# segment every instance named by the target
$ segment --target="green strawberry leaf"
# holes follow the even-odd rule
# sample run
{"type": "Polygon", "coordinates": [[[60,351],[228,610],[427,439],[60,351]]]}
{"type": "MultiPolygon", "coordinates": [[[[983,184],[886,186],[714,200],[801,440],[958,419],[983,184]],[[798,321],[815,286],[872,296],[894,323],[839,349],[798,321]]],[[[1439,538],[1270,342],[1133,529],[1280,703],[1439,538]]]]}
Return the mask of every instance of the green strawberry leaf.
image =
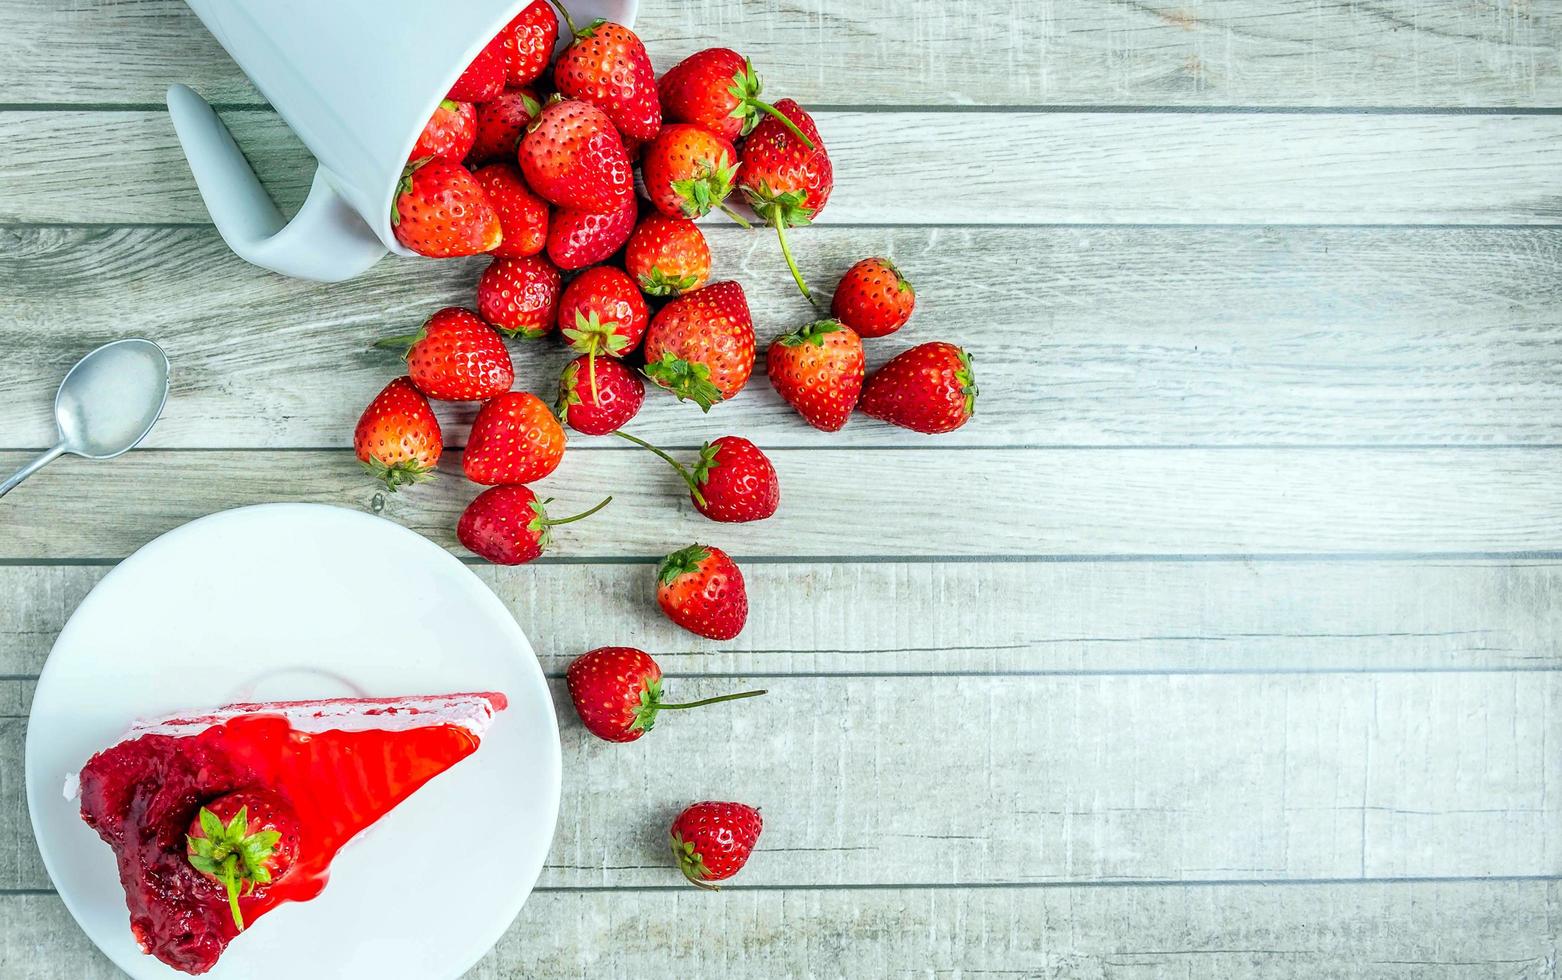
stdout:
{"type": "Polygon", "coordinates": [[[723,399],[722,391],[710,380],[710,367],[703,363],[686,361],[669,352],[665,352],[660,360],[648,363],[644,369],[645,374],[657,384],[671,391],[681,399],[693,401],[707,412],[716,403],[723,399]]]}
{"type": "Polygon", "coordinates": [[[711,552],[708,547],[698,544],[694,544],[665,556],[659,567],[658,578],[662,584],[670,585],[683,575],[695,573],[703,562],[710,558],[711,552]]]}

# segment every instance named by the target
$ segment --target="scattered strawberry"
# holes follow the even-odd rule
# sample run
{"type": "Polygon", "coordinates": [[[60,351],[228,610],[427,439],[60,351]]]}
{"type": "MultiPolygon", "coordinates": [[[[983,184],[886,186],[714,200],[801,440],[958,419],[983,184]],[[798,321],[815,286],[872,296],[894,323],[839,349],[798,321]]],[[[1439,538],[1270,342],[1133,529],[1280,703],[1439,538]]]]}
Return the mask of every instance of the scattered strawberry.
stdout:
{"type": "Polygon", "coordinates": [[[598,266],[587,270],[571,282],[565,290],[558,307],[558,325],[562,335],[572,349],[587,355],[590,386],[595,387],[597,355],[620,358],[632,353],[640,342],[647,328],[649,313],[640,291],[627,274],[613,267],[598,266]]]}
{"type": "Polygon", "coordinates": [[[490,203],[499,218],[502,230],[502,241],[490,254],[500,258],[523,258],[538,255],[546,244],[549,225],[549,206],[544,200],[531,192],[514,163],[495,162],[473,171],[474,178],[482,185],[490,203]]]}
{"type": "Polygon", "coordinates": [[[620,136],[602,109],[581,100],[554,101],[542,109],[521,142],[518,157],[526,181],[536,193],[559,207],[598,213],[614,213],[624,207],[625,200],[634,197],[633,178],[630,161],[620,136]]]}
{"type": "Polygon", "coordinates": [[[506,78],[505,55],[502,36],[495,37],[480,51],[451,88],[447,97],[455,101],[477,103],[489,101],[499,95],[504,89],[506,78]]]}
{"type": "Polygon", "coordinates": [[[662,702],[662,673],[656,661],[645,652],[631,647],[602,647],[590,651],[575,659],[567,668],[566,677],[571,699],[582,722],[589,732],[606,741],[623,743],[636,740],[652,729],[660,710],[680,710],[764,695],[767,691],[761,690],[732,694],[675,704],[662,702]]]}
{"type": "Polygon", "coordinates": [[[623,202],[622,207],[611,213],[601,214],[562,208],[556,215],[548,237],[547,248],[549,256],[559,268],[566,270],[580,269],[604,261],[622,248],[633,231],[638,213],[638,200],[632,195],[623,202]]]}
{"type": "Polygon", "coordinates": [[[482,163],[498,160],[515,163],[520,143],[533,119],[541,113],[541,107],[532,93],[525,89],[506,90],[493,100],[477,105],[475,113],[475,134],[470,156],[471,162],[482,163]]]}
{"type": "Polygon", "coordinates": [[[813,323],[780,337],[770,345],[767,355],[767,370],[771,384],[779,395],[796,409],[811,426],[826,432],[837,431],[846,425],[857,403],[864,384],[865,362],[862,340],[852,329],[835,320],[824,320],[813,323]]]}
{"type": "Polygon", "coordinates": [[[659,567],[657,596],[658,604],[671,621],[692,633],[714,640],[730,640],[741,632],[746,621],[748,604],[742,572],[726,553],[715,547],[695,544],[664,557],[659,567]]]}
{"type": "Polygon", "coordinates": [[[468,310],[449,306],[431,315],[415,334],[384,339],[374,344],[376,348],[397,351],[407,359],[409,379],[424,395],[434,399],[453,401],[481,401],[509,390],[514,380],[513,364],[504,343],[492,327],[468,310]]]}
{"type": "Polygon", "coordinates": [[[596,365],[595,387],[590,384],[587,368],[588,358],[583,355],[568,363],[561,376],[559,400],[555,410],[560,419],[576,430],[587,435],[606,435],[619,429],[637,415],[644,401],[645,387],[638,374],[615,359],[605,359],[596,365]]]}
{"type": "Polygon", "coordinates": [[[477,496],[462,513],[457,526],[457,540],[470,551],[495,564],[516,565],[531,561],[546,551],[551,544],[551,527],[584,519],[605,507],[613,498],[608,497],[591,509],[569,518],[555,520],[548,517],[545,506],[550,500],[539,500],[529,487],[517,485],[494,486],[477,496]]]}
{"type": "Polygon", "coordinates": [[[724,436],[703,445],[697,462],[691,470],[663,450],[615,426],[615,434],[654,453],[671,465],[689,487],[691,500],[701,514],[711,520],[728,523],[743,523],[770,518],[779,507],[780,489],[775,468],[767,456],[749,440],[735,436],[724,436]]]}
{"type": "MultiPolygon", "coordinates": [[[[689,123],[733,141],[747,134],[759,123],[761,113],[769,114],[791,129],[795,124],[768,103],[759,98],[763,86],[750,62],[730,48],[712,48],[697,52],[667,71],[659,83],[659,93],[666,122],[689,123]]],[[[811,147],[811,140],[795,128],[793,133],[811,147]]]]}
{"type": "Polygon", "coordinates": [[[762,818],[757,810],[742,803],[707,801],[691,805],[676,818],[670,829],[670,842],[679,868],[690,882],[701,888],[716,890],[717,886],[708,883],[729,878],[745,865],[762,831],[762,818]]]}
{"type": "Polygon", "coordinates": [[[915,304],[915,290],[889,259],[868,257],[854,264],[840,281],[832,301],[832,312],[839,321],[856,331],[861,338],[873,338],[888,335],[900,329],[911,317],[915,304]]]}
{"type": "Polygon", "coordinates": [[[357,457],[371,474],[393,492],[404,486],[432,478],[443,448],[440,426],[427,399],[406,376],[394,380],[379,393],[364,411],[355,429],[354,446],[357,457]]]}
{"type": "Polygon", "coordinates": [[[471,103],[442,100],[420,134],[408,158],[408,164],[427,158],[432,158],[458,163],[465,158],[472,149],[476,136],[476,109],[471,103]]]}
{"type": "Polygon", "coordinates": [[[711,266],[711,255],[703,234],[692,221],[653,213],[642,220],[629,239],[624,256],[626,269],[646,294],[653,296],[675,296],[700,288],[709,281],[711,266]]]}
{"type": "Polygon", "coordinates": [[[433,257],[447,257],[480,254],[498,246],[502,238],[502,226],[481,185],[459,164],[438,160],[408,166],[403,174],[391,212],[391,221],[397,240],[417,254],[433,257]]]}
{"type": "Polygon", "coordinates": [[[772,117],[762,120],[745,142],[740,180],[745,197],[760,219],[776,228],[784,256],[801,293],[812,302],[812,296],[791,254],[786,234],[786,228],[809,224],[826,205],[833,187],[833,167],[812,117],[793,100],[783,99],[773,107],[795,125],[789,127],[772,117]],[[812,144],[812,149],[793,132],[794,127],[812,144]]]}
{"type": "Polygon", "coordinates": [[[895,356],[868,379],[863,391],[860,407],[865,414],[889,423],[924,433],[943,433],[958,429],[972,417],[978,392],[969,355],[961,348],[947,343],[935,342],[920,345],[895,356]]]}
{"type": "Polygon", "coordinates": [[[533,0],[499,33],[508,83],[513,86],[528,85],[542,75],[551,60],[558,36],[558,21],[546,0],[533,0]]]}
{"type": "Polygon", "coordinates": [[[658,210],[669,216],[696,219],[719,207],[731,214],[724,202],[732,190],[738,170],[738,154],[730,141],[692,125],[676,124],[665,127],[646,147],[642,156],[641,167],[647,195],[658,210]]]}
{"type": "Polygon", "coordinates": [[[462,459],[463,471],[472,482],[487,485],[532,483],[552,473],[563,459],[566,442],[565,432],[544,402],[530,393],[514,391],[501,394],[482,405],[473,423],[462,459]]]}
{"type": "Polygon", "coordinates": [[[241,932],[245,927],[238,898],[283,878],[296,860],[299,844],[299,821],[293,808],[272,791],[246,788],[225,794],[202,806],[189,826],[186,838],[186,858],[198,873],[224,886],[235,925],[241,932]]]}
{"type": "Polygon", "coordinates": [[[747,383],[755,361],[755,340],[749,308],[741,285],[734,281],[722,281],[682,295],[659,311],[648,330],[645,343],[646,375],[682,399],[693,400],[707,412],[715,402],[733,397],[747,383]]]}
{"type": "Polygon", "coordinates": [[[561,279],[558,270],[544,258],[535,256],[524,258],[496,258],[481,275],[477,289],[477,306],[479,314],[488,322],[507,335],[535,339],[553,330],[556,305],[560,291],[561,279]]]}
{"type": "Polygon", "coordinates": [[[598,19],[583,29],[577,29],[563,6],[558,5],[575,39],[554,64],[554,79],[557,90],[565,96],[593,103],[605,111],[617,129],[627,137],[644,140],[654,137],[660,129],[662,118],[654,71],[644,45],[635,33],[622,25],[598,19]]]}

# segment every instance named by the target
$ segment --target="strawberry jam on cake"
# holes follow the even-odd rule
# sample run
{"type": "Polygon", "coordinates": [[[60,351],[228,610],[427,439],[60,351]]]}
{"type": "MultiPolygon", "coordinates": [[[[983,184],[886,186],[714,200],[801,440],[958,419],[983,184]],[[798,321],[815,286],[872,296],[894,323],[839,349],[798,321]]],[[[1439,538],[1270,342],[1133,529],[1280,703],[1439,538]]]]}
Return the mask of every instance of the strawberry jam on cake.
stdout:
{"type": "Polygon", "coordinates": [[[324,888],[332,859],[343,846],[430,780],[476,751],[485,729],[508,702],[502,694],[488,692],[381,699],[345,699],[229,705],[201,715],[138,723],[115,745],[94,755],[78,775],[82,817],[115,851],[134,936],[144,950],[175,969],[196,975],[212,968],[228,944],[246,927],[280,903],[312,899],[324,888]]]}

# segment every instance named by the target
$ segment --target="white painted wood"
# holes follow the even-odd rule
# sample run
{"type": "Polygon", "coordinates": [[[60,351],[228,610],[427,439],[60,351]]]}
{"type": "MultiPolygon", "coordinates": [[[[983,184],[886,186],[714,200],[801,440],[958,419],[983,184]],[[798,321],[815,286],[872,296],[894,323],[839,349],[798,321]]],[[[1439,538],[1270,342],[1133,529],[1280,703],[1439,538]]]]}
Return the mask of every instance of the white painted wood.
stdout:
{"type": "MultiPolygon", "coordinates": [[[[1562,115],[1413,114],[960,113],[821,111],[817,120],[836,167],[836,191],[819,221],[832,224],[899,223],[934,225],[1070,223],[1435,224],[1554,224],[1562,213],[1562,115]]],[[[0,112],[0,141],[12,149],[6,182],[0,183],[0,222],[88,223],[208,221],[164,111],[120,111],[0,112]]],[[[304,150],[269,110],[237,110],[224,113],[237,138],[285,206],[297,205],[314,170],[304,150]]]]}
{"type": "MultiPolygon", "coordinates": [[[[871,365],[926,339],[955,339],[973,351],[983,391],[978,422],[937,440],[937,446],[1562,443],[1562,345],[1536,341],[1562,331],[1562,231],[1547,229],[1082,228],[852,229],[825,226],[798,234],[797,251],[821,291],[864,254],[890,254],[918,284],[920,310],[902,334],[867,344],[871,365]]],[[[149,444],[200,448],[319,447],[345,444],[361,408],[398,367],[394,357],[366,352],[374,338],[411,329],[441,304],[471,304],[480,262],[387,261],[359,281],[325,286],[282,279],[245,264],[226,249],[211,228],[123,229],[0,229],[0,286],[8,298],[1,321],[0,448],[36,448],[53,442],[52,395],[58,380],[84,350],[136,332],[157,338],[175,363],[174,394],[149,444]]],[[[733,402],[706,416],[667,397],[652,397],[632,431],[680,447],[737,430],[765,446],[929,445],[920,437],[860,417],[840,433],[824,434],[805,426],[759,377],[733,402]]],[[[812,315],[781,268],[772,238],[711,225],[718,276],[742,278],[760,336],[766,340],[812,315]]],[[[512,344],[523,389],[550,393],[569,351],[553,340],[512,344]]],[[[443,406],[441,415],[456,433],[471,419],[471,406],[443,406]]]]}

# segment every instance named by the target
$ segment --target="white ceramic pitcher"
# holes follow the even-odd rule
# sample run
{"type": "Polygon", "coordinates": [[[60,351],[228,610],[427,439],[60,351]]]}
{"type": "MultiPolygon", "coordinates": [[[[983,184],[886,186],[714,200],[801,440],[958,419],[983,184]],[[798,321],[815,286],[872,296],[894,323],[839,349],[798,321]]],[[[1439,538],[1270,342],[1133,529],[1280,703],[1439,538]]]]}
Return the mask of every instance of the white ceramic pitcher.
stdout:
{"type": "MultiPolygon", "coordinates": [[[[335,282],[361,274],[387,252],[412,255],[396,241],[388,218],[395,190],[410,151],[429,116],[473,57],[529,0],[186,0],[196,14],[319,161],[308,199],[290,222],[281,215],[218,116],[204,100],[185,85],[173,85],[166,95],[171,117],[212,221],[233,251],[251,263],[293,277],[335,282]]],[[[580,25],[600,17],[631,25],[638,0],[577,0],[567,5],[580,25]]]]}

